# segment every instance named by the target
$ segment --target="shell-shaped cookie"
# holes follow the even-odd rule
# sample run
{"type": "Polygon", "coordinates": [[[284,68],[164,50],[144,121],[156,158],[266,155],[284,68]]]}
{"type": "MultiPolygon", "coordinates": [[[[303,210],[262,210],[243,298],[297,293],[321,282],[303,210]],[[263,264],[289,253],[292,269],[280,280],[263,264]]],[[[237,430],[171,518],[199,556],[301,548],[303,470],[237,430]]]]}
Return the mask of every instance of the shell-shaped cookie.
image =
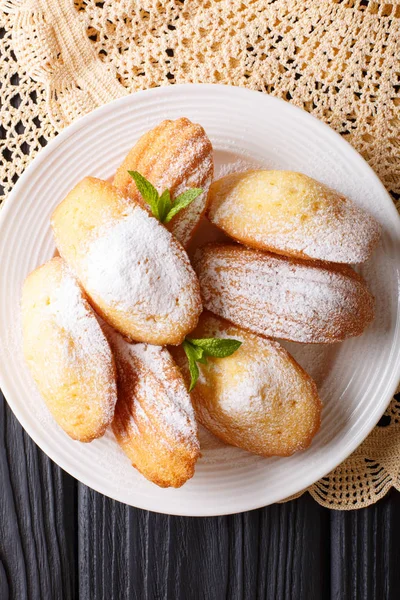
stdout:
{"type": "Polygon", "coordinates": [[[175,216],[167,227],[186,248],[206,208],[208,190],[213,178],[213,150],[210,140],[201,126],[193,123],[188,118],[180,118],[174,121],[166,120],[142,136],[136,144],[130,151],[116,173],[113,183],[126,195],[141,203],[141,197],[132,178],[128,173],[129,170],[136,170],[150,181],[161,194],[166,189],[170,190],[172,200],[189,188],[200,188],[205,191],[199,196],[187,207],[175,216]]]}
{"type": "Polygon", "coordinates": [[[255,333],[304,343],[327,343],[338,342],[350,337],[360,335],[374,317],[374,300],[361,277],[348,266],[294,259],[245,248],[235,244],[210,244],[197,251],[194,262],[199,279],[204,307],[214,313],[255,333]]]}
{"type": "MultiPolygon", "coordinates": [[[[242,345],[232,356],[224,358],[207,358],[207,364],[199,364],[200,375],[197,383],[191,394],[197,417],[200,423],[224,442],[263,456],[288,456],[309,446],[320,425],[321,404],[314,381],[278,343],[245,331],[206,311],[200,318],[198,326],[192,334],[192,338],[233,338],[242,341],[242,345]]],[[[171,349],[186,379],[190,381],[186,358],[180,348],[171,349]]]]}
{"type": "Polygon", "coordinates": [[[301,173],[286,171],[249,171],[227,175],[212,184],[209,194],[208,219],[234,239],[254,248],[266,250],[289,256],[308,259],[316,259],[341,263],[360,263],[366,261],[379,241],[381,228],[374,218],[353,202],[329,187],[301,173]]]}
{"type": "Polygon", "coordinates": [[[154,344],[179,344],[185,336],[196,324],[202,307],[200,298],[198,281],[184,249],[169,231],[137,204],[124,198],[123,194],[110,183],[88,176],[77,184],[52,214],[52,226],[59,252],[76,274],[97,312],[112,326],[131,339],[154,344]]]}
{"type": "Polygon", "coordinates": [[[110,348],[94,313],[77,281],[62,259],[57,257],[32,272],[25,281],[22,294],[23,351],[27,364],[39,390],[54,418],[69,436],[80,441],[87,442],[101,436],[112,420],[117,397],[115,365],[110,348]]]}
{"type": "Polygon", "coordinates": [[[107,327],[105,331],[114,353],[117,367],[118,397],[112,428],[119,444],[132,463],[146,478],[162,487],[179,487],[193,476],[196,462],[200,454],[200,450],[193,408],[182,375],[167,349],[147,344],[129,344],[118,334],[107,327]]]}

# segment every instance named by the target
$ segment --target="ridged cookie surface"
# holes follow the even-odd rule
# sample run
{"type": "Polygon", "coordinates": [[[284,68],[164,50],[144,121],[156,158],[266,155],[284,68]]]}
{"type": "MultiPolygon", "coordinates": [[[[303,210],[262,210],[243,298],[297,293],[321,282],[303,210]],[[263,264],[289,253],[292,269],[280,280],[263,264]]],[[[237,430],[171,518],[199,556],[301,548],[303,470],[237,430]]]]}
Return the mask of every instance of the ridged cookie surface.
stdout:
{"type": "Polygon", "coordinates": [[[148,179],[157,189],[161,193],[166,189],[170,189],[172,200],[180,194],[190,188],[202,188],[205,192],[199,196],[187,207],[175,216],[167,227],[186,248],[206,208],[208,190],[213,177],[213,151],[211,143],[204,130],[200,125],[192,123],[188,118],[180,118],[174,121],[166,120],[147,133],[143,135],[129,153],[117,171],[113,182],[122,192],[140,203],[142,199],[128,170],[135,170],[148,179]]]}
{"type": "Polygon", "coordinates": [[[203,303],[206,308],[238,325],[256,333],[298,342],[313,343],[327,343],[338,342],[350,337],[360,335],[374,317],[374,300],[360,276],[348,266],[298,260],[245,248],[235,244],[210,244],[196,251],[194,265],[199,278],[203,303]]]}
{"type": "Polygon", "coordinates": [[[200,453],[196,422],[190,397],[179,369],[166,349],[146,344],[130,344],[109,327],[105,331],[113,350],[117,366],[118,398],[112,428],[119,444],[132,463],[146,478],[162,487],[179,487],[193,476],[195,465],[200,453]]]}
{"type": "Polygon", "coordinates": [[[280,254],[308,259],[316,259],[341,263],[360,263],[366,261],[380,240],[380,227],[374,218],[354,203],[334,190],[301,173],[286,171],[248,171],[228,175],[213,183],[210,189],[208,216],[210,221],[236,240],[256,249],[268,250],[280,254]]]}
{"type": "Polygon", "coordinates": [[[110,348],[94,313],[84,296],[79,284],[61,258],[54,258],[30,274],[24,283],[22,295],[23,350],[26,361],[38,388],[54,418],[69,436],[80,441],[87,442],[102,435],[112,420],[117,397],[115,365],[110,348]]]}
{"type": "Polygon", "coordinates": [[[179,344],[188,332],[196,325],[201,309],[201,304],[198,281],[184,249],[169,231],[137,204],[125,198],[121,192],[109,183],[92,177],[87,177],[77,184],[52,214],[52,226],[59,252],[76,274],[97,312],[112,326],[131,339],[154,344],[179,344]]]}
{"type": "MultiPolygon", "coordinates": [[[[199,364],[200,377],[191,394],[197,417],[200,423],[225,442],[263,456],[288,456],[309,446],[320,425],[321,404],[314,381],[278,343],[245,331],[206,311],[200,318],[198,326],[191,337],[196,338],[233,338],[242,341],[242,345],[232,356],[224,358],[207,358],[207,365],[199,364]]],[[[180,348],[171,349],[188,382],[190,381],[186,358],[180,348]]]]}

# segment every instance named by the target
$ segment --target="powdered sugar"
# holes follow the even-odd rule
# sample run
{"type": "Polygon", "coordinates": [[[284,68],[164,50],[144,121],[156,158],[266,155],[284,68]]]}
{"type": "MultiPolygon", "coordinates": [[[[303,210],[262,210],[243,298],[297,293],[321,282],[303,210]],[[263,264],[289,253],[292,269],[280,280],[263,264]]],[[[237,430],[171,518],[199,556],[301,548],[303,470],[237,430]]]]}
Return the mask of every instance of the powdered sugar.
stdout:
{"type": "Polygon", "coordinates": [[[183,321],[189,313],[197,310],[198,298],[196,292],[197,284],[187,256],[173,240],[171,234],[143,209],[133,204],[127,206],[125,216],[107,224],[99,230],[94,238],[88,245],[87,253],[83,260],[83,282],[86,288],[94,299],[99,298],[107,303],[114,309],[135,315],[138,329],[142,326],[148,328],[150,323],[153,331],[164,330],[166,321],[171,323],[183,321]]]}
{"type": "Polygon", "coordinates": [[[240,340],[242,344],[235,354],[222,360],[210,359],[206,365],[199,364],[201,376],[192,394],[193,400],[200,422],[225,441],[263,455],[287,453],[306,447],[318,428],[320,417],[320,404],[314,383],[293,361],[286,351],[276,342],[239,329],[235,326],[206,312],[202,316],[199,323],[199,330],[202,336],[222,338],[228,337],[240,340]]]}
{"type": "Polygon", "coordinates": [[[193,187],[201,188],[205,191],[171,220],[167,227],[181,243],[185,248],[188,244],[199,221],[206,208],[208,190],[213,177],[213,152],[211,143],[201,126],[193,123],[186,118],[182,117],[174,121],[166,120],[140,138],[135,146],[131,150],[118,170],[113,183],[140,204],[143,200],[128,174],[128,170],[137,170],[153,184],[160,194],[168,189],[173,199],[186,190],[193,187]]]}
{"type": "Polygon", "coordinates": [[[177,376],[178,373],[169,352],[164,348],[148,344],[130,345],[129,352],[145,366],[159,382],[160,388],[167,396],[169,400],[170,407],[165,410],[163,416],[167,424],[175,431],[182,435],[195,437],[196,427],[194,412],[191,402],[190,396],[186,389],[183,379],[177,376]],[[171,377],[172,372],[175,376],[171,377]]]}
{"type": "Polygon", "coordinates": [[[212,244],[196,252],[195,263],[205,307],[217,314],[257,333],[301,342],[320,343],[336,341],[361,333],[373,316],[373,299],[361,282],[337,269],[315,264],[292,260],[235,246],[212,244]]]}
{"type": "Polygon", "coordinates": [[[86,441],[100,435],[113,416],[116,399],[116,385],[113,359],[110,348],[93,311],[83,296],[83,292],[72,273],[60,258],[54,258],[31,274],[24,286],[22,300],[24,343],[24,353],[34,379],[60,425],[72,436],[86,441]]]}
{"type": "Polygon", "coordinates": [[[189,441],[193,446],[198,446],[197,429],[194,413],[190,398],[181,376],[168,351],[164,348],[147,344],[130,344],[108,326],[104,328],[115,354],[118,372],[118,377],[123,379],[131,376],[131,371],[126,369],[126,364],[131,365],[134,379],[130,382],[124,380],[124,390],[130,390],[132,397],[122,399],[135,404],[134,419],[132,410],[127,432],[135,432],[140,435],[136,421],[147,421],[150,428],[152,424],[152,418],[156,419],[158,427],[166,432],[165,441],[169,445],[171,437],[175,441],[184,440],[189,441]]]}
{"type": "Polygon", "coordinates": [[[238,158],[232,162],[228,162],[220,165],[216,174],[216,179],[219,179],[233,173],[246,171],[260,168],[260,162],[250,159],[238,158]]]}
{"type": "Polygon", "coordinates": [[[228,413],[234,418],[240,418],[244,412],[264,415],[270,410],[272,402],[278,397],[287,400],[299,380],[299,373],[293,366],[284,348],[277,342],[245,331],[205,311],[201,318],[202,336],[223,339],[235,339],[241,341],[242,345],[229,360],[234,364],[234,368],[228,366],[227,359],[211,361],[205,366],[199,364],[200,375],[199,380],[200,384],[206,384],[211,372],[215,375],[215,381],[219,380],[218,391],[218,405],[224,412],[228,413]]]}
{"type": "MultiPolygon", "coordinates": [[[[237,376],[232,378],[229,387],[222,388],[219,398],[218,403],[222,410],[233,418],[240,418],[245,413],[264,414],[268,411],[268,407],[264,402],[264,391],[268,378],[267,374],[269,370],[270,363],[259,357],[254,357],[250,371],[245,363],[242,368],[240,359],[237,362],[237,376]]],[[[279,376],[279,370],[273,369],[275,376],[279,376]]]]}
{"type": "Polygon", "coordinates": [[[211,193],[210,220],[235,239],[253,247],[309,258],[345,263],[358,263],[366,260],[379,240],[380,227],[373,217],[352,202],[326,186],[300,173],[294,173],[287,171],[248,171],[218,181],[211,193]]]}
{"type": "Polygon", "coordinates": [[[48,310],[53,316],[58,326],[63,329],[66,335],[80,343],[74,345],[73,350],[85,353],[94,353],[105,358],[110,356],[110,351],[108,345],[94,314],[88,305],[83,299],[82,295],[82,291],[75,278],[66,265],[62,266],[62,278],[59,286],[51,290],[50,299],[48,310]]]}
{"type": "Polygon", "coordinates": [[[197,126],[190,124],[188,133],[189,137],[185,140],[179,150],[174,156],[174,160],[169,163],[168,167],[155,185],[160,193],[166,188],[174,190],[174,196],[178,196],[182,185],[184,189],[188,186],[188,181],[196,182],[200,182],[213,176],[213,160],[210,142],[203,130],[199,131],[197,126]]]}
{"type": "Polygon", "coordinates": [[[160,178],[155,184],[160,194],[165,189],[172,190],[174,199],[188,189],[195,187],[204,189],[204,193],[199,196],[187,207],[180,212],[171,222],[169,229],[185,248],[189,242],[198,223],[206,207],[207,195],[213,176],[213,161],[212,148],[209,140],[202,129],[190,123],[186,126],[191,134],[189,138],[184,141],[180,152],[175,155],[160,178]]]}
{"type": "MultiPolygon", "coordinates": [[[[60,344],[59,348],[53,350],[55,358],[61,350],[59,363],[54,359],[52,364],[62,371],[67,365],[75,371],[83,386],[86,379],[85,372],[93,374],[88,380],[89,385],[99,389],[98,402],[102,402],[104,409],[107,414],[105,421],[109,421],[113,413],[116,399],[116,386],[111,368],[112,358],[110,348],[93,312],[82,296],[82,290],[67,265],[63,264],[61,281],[58,287],[52,287],[50,294],[50,302],[44,309],[50,313],[62,333],[59,337],[60,344]],[[108,388],[108,395],[104,395],[104,387],[108,388]]],[[[63,380],[61,372],[59,381],[63,380]]],[[[82,398],[82,403],[87,399],[82,398]]]]}
{"type": "Polygon", "coordinates": [[[205,210],[209,188],[211,184],[213,176],[213,162],[212,155],[207,155],[197,166],[190,176],[180,185],[176,188],[174,196],[176,197],[188,189],[198,187],[204,190],[190,205],[181,211],[178,215],[171,223],[171,230],[177,239],[186,247],[191,239],[193,232],[205,210]]]}
{"type": "MultiPolygon", "coordinates": [[[[200,424],[198,430],[202,455],[200,462],[204,464],[216,464],[237,465],[243,463],[250,465],[255,462],[263,460],[261,457],[247,452],[238,448],[226,444],[200,424]]],[[[283,342],[283,345],[294,357],[309,374],[316,383],[318,388],[321,386],[333,361],[332,353],[333,347],[324,345],[307,345],[283,342]]]]}

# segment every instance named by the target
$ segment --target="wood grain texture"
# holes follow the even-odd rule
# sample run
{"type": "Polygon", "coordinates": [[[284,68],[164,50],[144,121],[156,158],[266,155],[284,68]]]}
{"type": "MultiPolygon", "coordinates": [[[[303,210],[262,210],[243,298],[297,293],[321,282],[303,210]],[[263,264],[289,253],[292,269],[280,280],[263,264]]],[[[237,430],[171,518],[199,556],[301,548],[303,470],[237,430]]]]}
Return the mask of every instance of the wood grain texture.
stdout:
{"type": "Polygon", "coordinates": [[[0,600],[56,600],[60,599],[101,600],[311,600],[328,599],[397,600],[400,596],[400,493],[392,492],[375,506],[353,512],[336,512],[321,508],[308,494],[292,502],[237,515],[212,518],[171,517],[128,507],[98,494],[67,475],[42,453],[23,430],[0,395],[0,600]]]}
{"type": "Polygon", "coordinates": [[[6,582],[10,599],[41,598],[62,599],[73,598],[76,587],[75,565],[76,513],[76,481],[67,475],[42,453],[20,426],[1,396],[0,407],[0,464],[1,482],[0,505],[0,557],[4,575],[0,575],[0,581],[6,582]]]}

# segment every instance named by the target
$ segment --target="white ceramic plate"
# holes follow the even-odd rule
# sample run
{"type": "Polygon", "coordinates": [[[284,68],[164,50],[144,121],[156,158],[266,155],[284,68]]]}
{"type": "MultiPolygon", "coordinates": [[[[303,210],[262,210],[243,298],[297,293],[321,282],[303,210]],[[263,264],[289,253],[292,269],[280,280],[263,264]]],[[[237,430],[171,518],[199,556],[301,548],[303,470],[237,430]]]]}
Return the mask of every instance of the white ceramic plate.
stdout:
{"type": "Polygon", "coordinates": [[[68,127],[39,154],[20,179],[1,212],[0,235],[0,385],[14,413],[35,442],[59,465],[82,482],[108,496],[137,507],[177,515],[218,515],[248,510],[281,500],[305,488],[337,466],[358,446],[378,421],[395,390],[400,374],[399,300],[400,232],[399,218],[389,196],[376,176],[366,163],[340,136],[305,112],[275,98],[238,88],[207,85],[184,85],[154,89],[123,98],[99,109],[68,127]],[[270,168],[301,171],[337,189],[373,213],[383,226],[383,241],[370,262],[360,269],[376,298],[376,320],[362,337],[329,347],[307,347],[290,344],[290,350],[317,380],[324,406],[321,429],[309,450],[287,458],[263,459],[218,443],[209,435],[203,436],[203,456],[198,464],[194,478],[178,490],[163,490],[145,480],[119,450],[111,433],[87,445],[73,441],[53,422],[32,382],[21,353],[19,302],[21,286],[26,275],[53,255],[55,248],[50,229],[49,216],[73,185],[86,175],[109,178],[138,137],[164,119],[186,116],[204,126],[214,145],[217,170],[239,161],[255,162],[270,168]]]}

